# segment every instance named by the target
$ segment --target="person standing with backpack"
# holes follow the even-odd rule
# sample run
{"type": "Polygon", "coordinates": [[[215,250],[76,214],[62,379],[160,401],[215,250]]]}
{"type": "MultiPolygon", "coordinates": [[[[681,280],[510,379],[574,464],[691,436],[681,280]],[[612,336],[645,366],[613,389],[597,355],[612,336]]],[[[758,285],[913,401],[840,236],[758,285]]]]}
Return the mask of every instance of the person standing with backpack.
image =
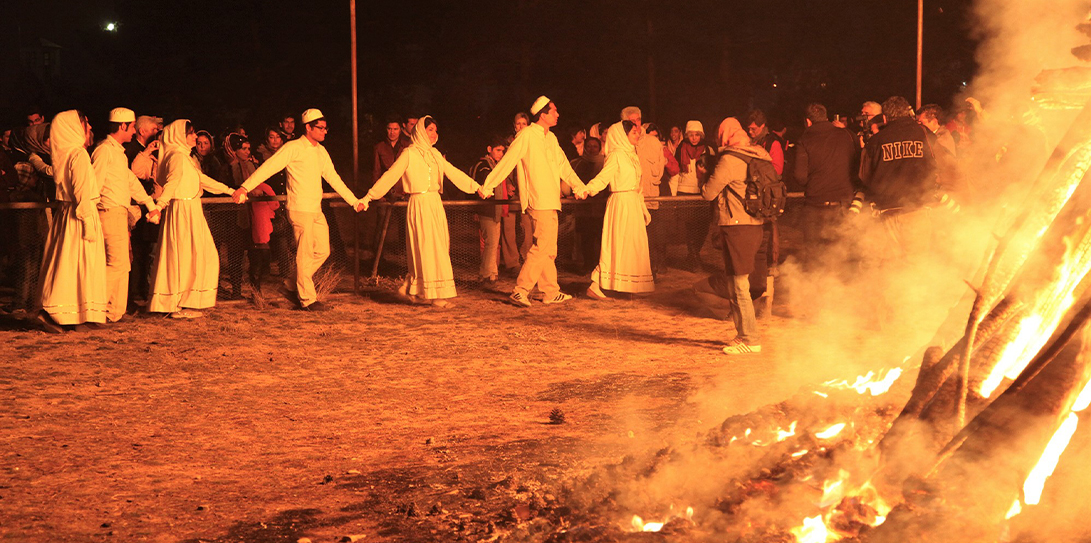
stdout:
{"type": "Polygon", "coordinates": [[[770,154],[762,146],[751,145],[749,136],[737,119],[729,117],[720,123],[718,159],[708,180],[702,188],[703,199],[716,202],[718,224],[723,240],[723,248],[730,312],[737,334],[722,350],[729,355],[756,353],[761,351],[760,336],[750,292],[749,276],[754,269],[755,257],[762,245],[764,216],[778,214],[783,205],[783,189],[776,193],[783,185],[773,168],[770,154]]]}

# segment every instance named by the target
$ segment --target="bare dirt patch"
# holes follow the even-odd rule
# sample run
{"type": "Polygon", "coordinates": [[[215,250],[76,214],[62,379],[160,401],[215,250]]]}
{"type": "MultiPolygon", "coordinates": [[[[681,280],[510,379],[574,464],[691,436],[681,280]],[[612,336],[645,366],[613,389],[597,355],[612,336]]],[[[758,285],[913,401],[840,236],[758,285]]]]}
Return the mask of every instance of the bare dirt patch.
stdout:
{"type": "MultiPolygon", "coordinates": [[[[54,336],[10,324],[0,351],[0,539],[15,541],[293,541],[306,536],[317,542],[360,533],[369,541],[477,540],[496,533],[497,509],[515,523],[529,515],[518,503],[558,503],[569,479],[635,452],[654,451],[679,435],[695,435],[734,414],[786,398],[810,377],[793,376],[793,364],[777,354],[777,338],[792,322],[774,315],[762,321],[767,351],[751,357],[729,360],[718,348],[733,335],[731,324],[697,316],[689,286],[700,276],[672,270],[649,299],[582,300],[524,310],[504,303],[510,280],[488,290],[461,285],[457,308],[442,310],[397,303],[389,291],[372,289],[362,295],[333,294],[334,312],[313,314],[272,307],[258,312],[247,302],[222,302],[205,318],[187,322],[142,316],[103,330],[54,336]],[[563,410],[564,424],[551,424],[550,412],[563,410]]],[[[583,291],[578,278],[569,278],[568,291],[583,291]]]]}

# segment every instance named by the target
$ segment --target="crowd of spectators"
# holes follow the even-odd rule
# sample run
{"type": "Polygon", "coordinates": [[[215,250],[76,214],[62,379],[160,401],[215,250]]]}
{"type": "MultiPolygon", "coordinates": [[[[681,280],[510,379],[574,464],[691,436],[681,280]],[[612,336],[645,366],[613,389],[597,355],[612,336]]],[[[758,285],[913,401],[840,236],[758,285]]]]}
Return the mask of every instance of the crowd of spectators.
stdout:
{"type": "MultiPolygon", "coordinates": [[[[756,311],[750,301],[762,299],[780,260],[777,221],[739,216],[732,202],[732,183],[745,192],[750,159],[769,161],[782,180],[803,196],[797,211],[804,242],[798,255],[805,270],[819,266],[826,247],[839,243],[845,220],[862,212],[883,222],[900,257],[912,258],[930,240],[928,210],[943,203],[968,198],[957,169],[959,155],[973,142],[973,118],[982,111],[975,100],[949,114],[935,104],[914,111],[903,97],[893,97],[882,102],[864,101],[857,116],[831,115],[822,104],[812,103],[804,111],[805,126],[790,130],[783,121],[756,110],[723,121],[712,135],[698,119],[661,126],[643,117],[640,108],[624,107],[618,120],[568,125],[559,142],[577,177],[587,183],[603,172],[610,150],[603,148],[608,130],[619,121],[638,128],[633,148],[639,161],[639,188],[647,213],[647,254],[654,279],[676,268],[698,273],[709,266],[702,257],[708,244],[723,252],[728,273],[699,281],[694,290],[722,317],[735,319],[740,336],[735,353],[760,351],[756,337],[748,337],[756,311]],[[674,196],[702,197],[713,202],[677,216],[657,199],[674,196]],[[667,248],[671,241],[685,246],[685,256],[671,260],[667,248]],[[740,153],[750,157],[735,163],[740,153]]],[[[248,261],[250,290],[259,294],[268,276],[291,277],[294,273],[294,231],[283,205],[260,198],[244,208],[219,207],[205,211],[213,239],[227,260],[223,298],[243,298],[244,259],[248,261]]],[[[191,158],[202,174],[235,190],[287,143],[299,137],[294,113],[276,118],[251,138],[241,125],[217,133],[198,128],[191,158]]],[[[41,110],[29,110],[21,126],[4,128],[0,142],[0,198],[6,202],[48,203],[57,197],[50,147],[50,126],[41,110]]],[[[514,170],[495,190],[495,197],[506,202],[478,206],[475,217],[480,229],[480,280],[490,284],[516,274],[534,244],[529,213],[521,213],[518,174],[514,170]]],[[[36,310],[35,289],[45,234],[53,217],[48,213],[4,213],[4,280],[15,288],[9,311],[22,312],[36,310]]],[[[566,258],[578,273],[589,274],[601,264],[605,205],[610,192],[606,187],[562,219],[561,229],[575,234],[566,258]]],[[[164,188],[158,174],[164,119],[143,114],[132,121],[132,138],[122,144],[127,165],[147,197],[157,198],[164,188]]],[[[128,201],[131,242],[131,270],[128,283],[129,311],[146,302],[158,227],[128,201]]],[[[410,146],[418,116],[391,115],[381,127],[382,138],[374,145],[371,184],[378,180],[410,146]]],[[[531,125],[531,115],[516,113],[510,131],[481,138],[482,156],[474,163],[462,165],[475,182],[482,185],[520,132],[531,125]]],[[[383,206],[363,220],[364,244],[371,252],[402,243],[403,227],[390,224],[390,206],[383,206]]],[[[250,195],[283,195],[287,191],[287,172],[278,171],[250,195]]],[[[324,204],[334,253],[345,253],[333,213],[324,204]]],[[[397,183],[385,197],[388,201],[407,198],[397,183]]],[[[574,188],[562,182],[562,191],[572,196],[574,188]]]]}

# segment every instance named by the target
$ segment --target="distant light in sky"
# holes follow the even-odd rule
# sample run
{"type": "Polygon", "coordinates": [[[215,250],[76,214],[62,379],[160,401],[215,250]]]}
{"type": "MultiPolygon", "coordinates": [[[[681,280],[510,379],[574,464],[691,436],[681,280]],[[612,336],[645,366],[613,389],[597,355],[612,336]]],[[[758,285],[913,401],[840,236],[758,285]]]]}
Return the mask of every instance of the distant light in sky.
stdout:
{"type": "Polygon", "coordinates": [[[113,32],[117,31],[118,25],[117,23],[113,22],[109,22],[104,25],[104,30],[109,32],[113,32]]]}

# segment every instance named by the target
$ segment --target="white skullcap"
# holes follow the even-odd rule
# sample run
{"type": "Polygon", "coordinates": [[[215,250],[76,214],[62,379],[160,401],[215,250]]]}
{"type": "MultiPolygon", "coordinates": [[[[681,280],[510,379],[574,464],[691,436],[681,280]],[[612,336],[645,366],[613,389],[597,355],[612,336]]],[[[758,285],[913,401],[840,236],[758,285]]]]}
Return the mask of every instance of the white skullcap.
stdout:
{"type": "Polygon", "coordinates": [[[529,110],[532,115],[537,114],[550,103],[551,99],[543,95],[538,97],[532,105],[529,110]]]}
{"type": "Polygon", "coordinates": [[[132,110],[125,108],[115,108],[110,111],[109,115],[108,122],[125,123],[130,123],[135,122],[135,114],[132,110]]]}
{"type": "Polygon", "coordinates": [[[703,134],[704,132],[703,126],[701,122],[696,120],[691,120],[686,123],[685,133],[694,132],[699,132],[703,134]]]}
{"type": "Polygon", "coordinates": [[[319,109],[312,108],[304,111],[302,115],[302,123],[305,124],[324,118],[323,114],[319,109]]]}

